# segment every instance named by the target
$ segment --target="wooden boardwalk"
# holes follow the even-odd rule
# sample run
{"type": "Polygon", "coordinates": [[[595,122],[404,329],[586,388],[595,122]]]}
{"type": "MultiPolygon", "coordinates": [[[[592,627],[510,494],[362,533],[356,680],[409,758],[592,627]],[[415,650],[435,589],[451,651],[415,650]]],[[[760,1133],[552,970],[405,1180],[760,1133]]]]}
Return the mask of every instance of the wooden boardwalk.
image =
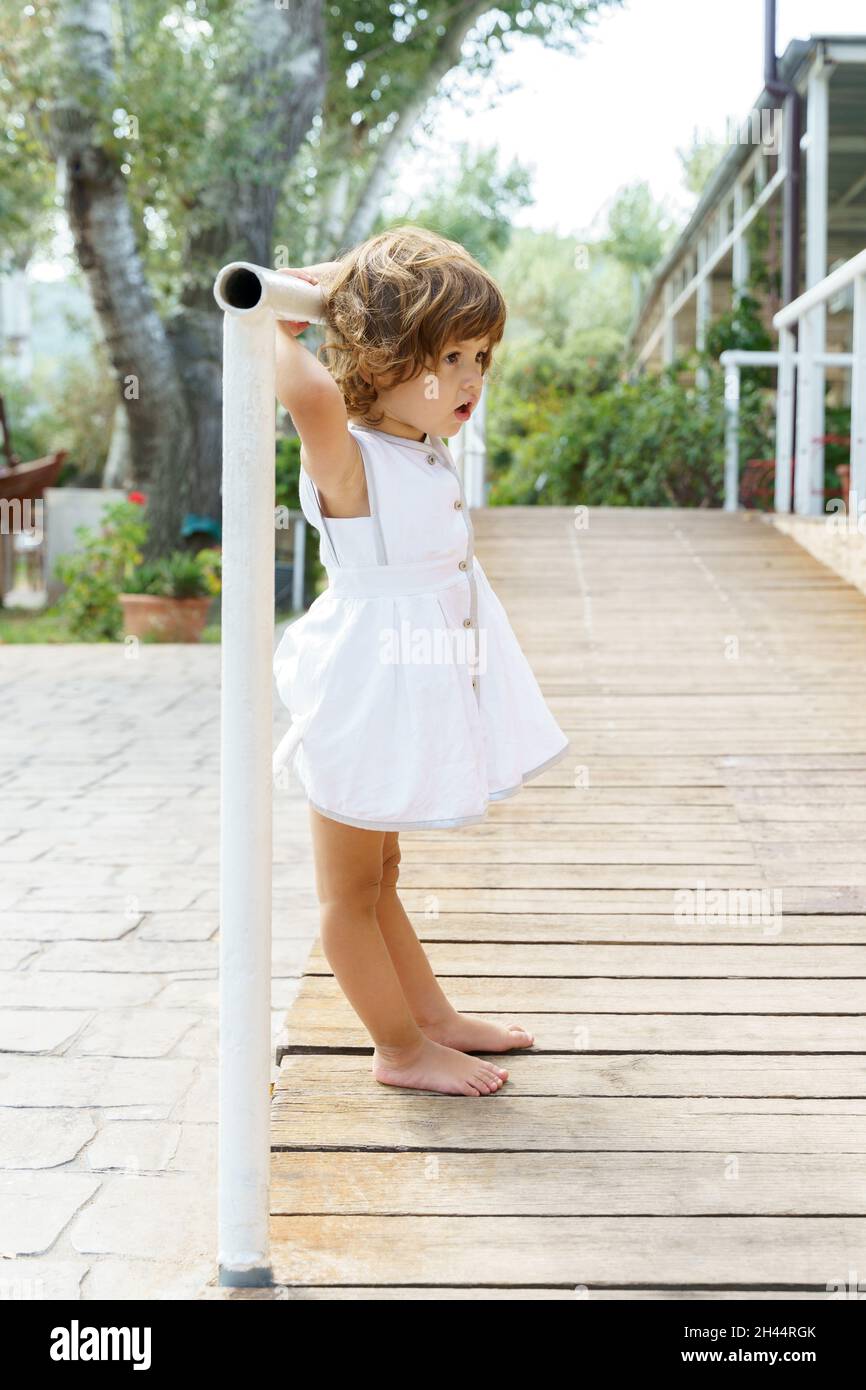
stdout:
{"type": "Polygon", "coordinates": [[[288,1044],[274,1096],[272,1139],[272,1253],[275,1280],[297,1298],[827,1298],[828,1287],[866,1280],[866,856],[866,599],[756,514],[600,508],[577,530],[570,509],[523,508],[473,513],[479,552],[558,720],[573,740],[573,756],[490,810],[486,823],[461,830],[402,834],[401,897],[451,1000],[460,1010],[525,1022],[537,1037],[532,1052],[505,1054],[510,1079],[499,1093],[481,1099],[383,1088],[370,1077],[370,1040],[337,987],[317,941],[288,1020],[288,1044]]]}

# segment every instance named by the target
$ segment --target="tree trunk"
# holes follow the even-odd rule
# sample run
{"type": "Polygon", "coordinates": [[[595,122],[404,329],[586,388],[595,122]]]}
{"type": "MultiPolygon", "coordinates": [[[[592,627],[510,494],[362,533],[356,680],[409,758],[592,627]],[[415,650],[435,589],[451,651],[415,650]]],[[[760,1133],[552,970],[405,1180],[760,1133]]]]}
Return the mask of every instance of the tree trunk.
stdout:
{"type": "Polygon", "coordinates": [[[118,385],[119,397],[128,414],[132,461],[136,482],[150,491],[150,514],[174,513],[182,508],[174,488],[187,477],[191,462],[192,434],[185,399],[174,368],[173,352],[144,276],[122,173],[104,138],[104,111],[108,103],[113,70],[112,13],[108,0],[71,0],[58,10],[56,39],[60,69],[70,75],[70,85],[52,104],[50,115],[51,139],[78,261],[84,271],[118,385]],[[84,95],[88,87],[96,99],[84,95]]]}
{"type": "Polygon", "coordinates": [[[123,404],[118,403],[113,416],[110,444],[107,458],[104,467],[101,485],[106,488],[119,488],[128,489],[133,486],[132,458],[130,445],[128,413],[123,404]]]}
{"type": "Polygon", "coordinates": [[[58,13],[57,41],[60,70],[76,75],[80,86],[56,98],[51,113],[52,145],[63,176],[66,208],[79,262],[85,272],[128,419],[134,483],[148,494],[148,558],[180,547],[183,515],[190,510],[220,519],[222,316],[213,297],[213,281],[221,265],[237,258],[271,266],[274,209],[285,168],[301,144],[325,92],[325,46],[320,0],[294,0],[291,8],[276,8],[271,0],[249,0],[236,16],[237,40],[226,49],[240,55],[229,79],[214,96],[211,145],[224,156],[216,161],[219,173],[202,193],[213,213],[205,218],[203,195],[183,260],[189,272],[180,297],[181,310],[163,324],[147,286],[122,174],[104,138],[114,66],[111,0],[67,0],[58,13]],[[238,168],[237,150],[241,142],[256,154],[238,168]]]}

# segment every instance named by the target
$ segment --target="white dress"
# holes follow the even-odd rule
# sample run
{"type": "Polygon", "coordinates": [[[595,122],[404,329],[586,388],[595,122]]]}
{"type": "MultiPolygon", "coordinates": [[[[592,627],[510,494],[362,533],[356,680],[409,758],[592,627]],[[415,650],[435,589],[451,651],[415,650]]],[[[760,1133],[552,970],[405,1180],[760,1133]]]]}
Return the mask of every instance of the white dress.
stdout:
{"type": "Polygon", "coordinates": [[[333,519],[322,514],[316,487],[302,465],[299,488],[302,511],[320,536],[320,556],[330,583],[305,613],[286,628],[274,655],[273,670],[280,699],[292,713],[292,725],[272,756],[275,777],[290,760],[310,803],[323,815],[356,827],[387,831],[456,827],[484,820],[489,802],[510,796],[569,752],[569,742],[549,709],[503,608],[474,553],[473,529],[459,474],[445,443],[436,435],[417,442],[350,422],[363,456],[371,516],[333,519]]]}

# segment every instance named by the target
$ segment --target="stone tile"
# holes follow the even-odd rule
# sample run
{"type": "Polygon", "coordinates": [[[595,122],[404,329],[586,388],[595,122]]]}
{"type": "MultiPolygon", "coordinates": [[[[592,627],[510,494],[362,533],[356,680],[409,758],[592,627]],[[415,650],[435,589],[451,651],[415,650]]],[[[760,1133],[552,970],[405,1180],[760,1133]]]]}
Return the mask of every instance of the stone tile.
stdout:
{"type": "Polygon", "coordinates": [[[48,912],[12,910],[3,913],[0,923],[0,939],[13,940],[19,938],[32,941],[87,940],[113,940],[123,936],[145,920],[144,914],[132,914],[129,918],[119,911],[94,912],[94,913],[62,911],[48,912]]]}
{"type": "Polygon", "coordinates": [[[97,1132],[95,1120],[85,1112],[60,1107],[48,1108],[36,1108],[34,1096],[34,1107],[0,1108],[0,1169],[29,1169],[38,1170],[59,1167],[75,1159],[97,1132]]]}
{"type": "Polygon", "coordinates": [[[198,1177],[178,1173],[151,1177],[119,1176],[105,1179],[90,1204],[73,1222],[68,1234],[72,1247],[81,1254],[121,1255],[134,1258],[157,1259],[172,1264],[202,1258],[213,1264],[217,1240],[217,1193],[213,1186],[202,1183],[198,1177]]]}
{"type": "Polygon", "coordinates": [[[134,889],[121,885],[104,887],[97,891],[85,889],[70,902],[70,893],[57,885],[32,887],[28,894],[25,908],[22,892],[10,898],[7,905],[24,910],[29,907],[42,911],[63,911],[73,907],[76,912],[86,913],[129,910],[137,914],[161,909],[178,911],[194,905],[198,908],[199,891],[182,886],[141,885],[134,889]]]}
{"type": "Polygon", "coordinates": [[[11,1256],[46,1253],[75,1215],[99,1190],[100,1178],[83,1173],[70,1171],[46,1172],[20,1170],[0,1172],[0,1255],[4,1260],[11,1256]]]}
{"type": "Polygon", "coordinates": [[[61,1009],[71,1002],[79,1009],[115,1008],[120,1006],[146,1003],[157,995],[163,983],[160,975],[134,975],[39,971],[18,973],[0,974],[0,1007],[61,1009]]]}
{"type": "MultiPolygon", "coordinates": [[[[198,1015],[192,1012],[149,1005],[146,1009],[110,1010],[100,1011],[78,1037],[71,1052],[78,1057],[132,1057],[153,1058],[166,1057],[198,1024],[198,1015]]],[[[196,1053],[188,1051],[181,1055],[192,1058],[196,1053]]]]}
{"type": "Polygon", "coordinates": [[[36,887],[52,886],[65,892],[67,903],[71,891],[107,888],[117,870],[114,866],[90,863],[84,864],[64,859],[58,854],[52,854],[27,862],[7,862],[3,864],[2,871],[4,882],[11,885],[20,884],[36,887]]]}
{"type": "Polygon", "coordinates": [[[151,912],[144,915],[136,932],[136,939],[140,941],[201,941],[211,939],[219,928],[219,918],[217,913],[190,910],[186,912],[151,912]]]}
{"type": "Polygon", "coordinates": [[[161,1121],[119,1120],[105,1123],[88,1147],[84,1159],[86,1166],[94,1172],[113,1170],[129,1174],[151,1173],[168,1169],[177,1152],[181,1131],[180,1124],[161,1121]]]}
{"type": "MultiPolygon", "coordinates": [[[[143,837],[143,821],[139,818],[130,825],[125,836],[117,833],[117,827],[112,827],[112,836],[108,838],[107,832],[89,833],[78,838],[72,838],[67,835],[57,836],[54,851],[65,860],[87,862],[94,855],[94,841],[98,839],[99,858],[102,863],[120,867],[132,865],[193,864],[200,851],[199,843],[178,837],[169,840],[154,837],[149,827],[143,837]]],[[[159,816],[153,816],[153,827],[163,829],[159,816]]],[[[0,863],[4,857],[2,853],[4,846],[0,845],[0,863]]]]}
{"type": "Polygon", "coordinates": [[[0,1014],[0,1053],[7,1052],[41,1054],[54,1052],[74,1038],[92,1016],[89,1011],[51,1011],[39,1009],[4,1009],[0,1014]]]}
{"type": "Polygon", "coordinates": [[[43,970],[120,973],[164,973],[171,974],[181,971],[217,969],[219,959],[218,942],[147,942],[131,941],[94,943],[84,942],[71,942],[45,947],[38,963],[38,969],[43,970]]]}
{"type": "Polygon", "coordinates": [[[213,1019],[201,1020],[182,1037],[174,1051],[175,1056],[191,1058],[198,1060],[212,1060],[218,1056],[219,1031],[218,1020],[215,1016],[213,1019]]]}
{"type": "Polygon", "coordinates": [[[18,1259],[3,1260],[0,1264],[0,1301],[76,1301],[81,1297],[80,1288],[90,1266],[88,1259],[62,1260],[31,1256],[18,1259]]]}
{"type": "Polygon", "coordinates": [[[18,1057],[6,1054],[0,1074],[0,1106],[29,1106],[37,1096],[40,1106],[87,1106],[94,1107],[169,1104],[177,1101],[191,1088],[196,1077],[197,1067],[194,1061],[183,1059],[148,1060],[116,1058],[18,1057]]]}
{"type": "MultiPolygon", "coordinates": [[[[149,889],[153,883],[154,871],[149,863],[117,868],[113,882],[122,890],[138,891],[141,887],[149,889]]],[[[172,877],[183,883],[188,892],[199,894],[212,887],[217,876],[214,872],[208,870],[191,873],[188,866],[181,866],[176,869],[172,877]]]]}
{"type": "Polygon", "coordinates": [[[199,1065],[197,1077],[194,1084],[171,1112],[171,1119],[183,1123],[195,1123],[218,1122],[218,1062],[211,1065],[205,1064],[199,1065]]]}
{"type": "Polygon", "coordinates": [[[171,1262],[106,1256],[92,1259],[89,1276],[82,1282],[82,1300],[192,1300],[197,1298],[199,1288],[212,1276],[216,1267],[214,1259],[207,1257],[171,1262]]]}
{"type": "Polygon", "coordinates": [[[178,980],[165,984],[159,996],[159,1004],[164,1007],[173,1008],[199,1007],[217,1013],[219,1005],[219,983],[215,973],[212,979],[193,979],[178,980]]]}
{"type": "Polygon", "coordinates": [[[216,1184],[218,1176],[218,1131],[217,1124],[213,1122],[185,1122],[180,1125],[181,1134],[176,1152],[169,1166],[172,1171],[185,1171],[198,1173],[203,1181],[211,1181],[216,1184]]]}
{"type": "Polygon", "coordinates": [[[38,956],[44,949],[41,942],[23,939],[15,941],[7,940],[0,940],[0,971],[13,971],[27,961],[38,956]]]}

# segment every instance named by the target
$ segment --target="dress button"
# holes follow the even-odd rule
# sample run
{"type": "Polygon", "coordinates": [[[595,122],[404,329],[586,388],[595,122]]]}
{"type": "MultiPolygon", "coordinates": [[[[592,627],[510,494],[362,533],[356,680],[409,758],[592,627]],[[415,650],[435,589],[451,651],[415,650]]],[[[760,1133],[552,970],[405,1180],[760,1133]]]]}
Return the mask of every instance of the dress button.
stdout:
{"type": "Polygon", "coordinates": [[[462,502],[460,499],[456,499],[453,504],[455,509],[459,509],[462,508],[462,502]]]}
{"type": "Polygon", "coordinates": [[[437,458],[434,454],[427,455],[427,462],[430,464],[434,464],[437,462],[437,458]]]}
{"type": "Polygon", "coordinates": [[[461,560],[458,565],[459,570],[465,570],[467,567],[467,563],[465,560],[461,560]]]}
{"type": "Polygon", "coordinates": [[[473,688],[477,688],[477,680],[478,679],[474,678],[472,680],[472,684],[473,688]]]}
{"type": "Polygon", "coordinates": [[[472,626],[471,619],[468,618],[463,620],[463,626],[468,628],[472,626]]]}

